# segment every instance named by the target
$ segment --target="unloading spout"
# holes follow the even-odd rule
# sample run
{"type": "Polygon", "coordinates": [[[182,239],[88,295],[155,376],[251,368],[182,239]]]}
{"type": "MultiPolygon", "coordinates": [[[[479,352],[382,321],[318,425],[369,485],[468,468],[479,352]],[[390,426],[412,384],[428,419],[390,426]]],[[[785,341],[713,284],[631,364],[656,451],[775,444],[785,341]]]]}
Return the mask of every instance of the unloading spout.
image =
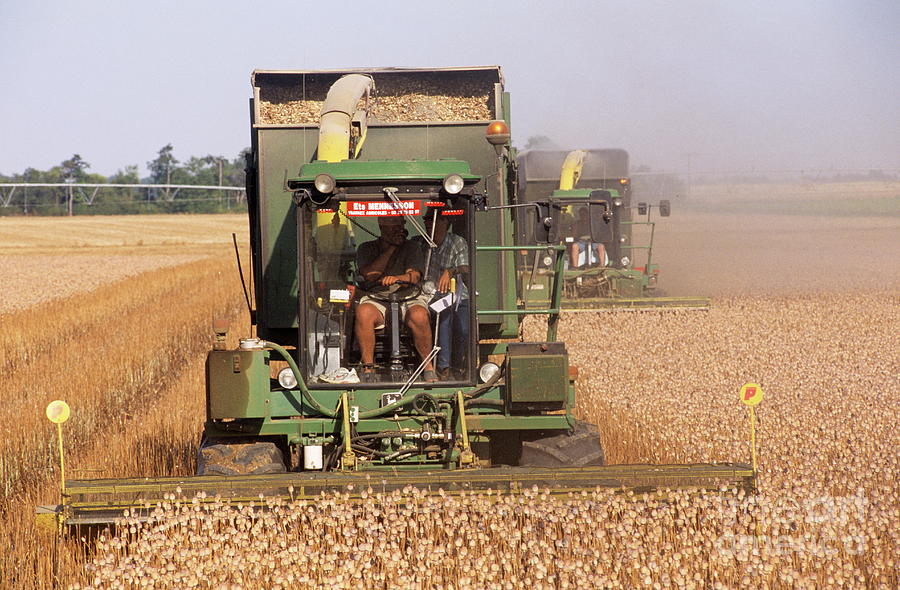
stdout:
{"type": "Polygon", "coordinates": [[[340,77],[329,89],[320,117],[318,159],[330,162],[337,162],[357,156],[365,139],[368,102],[369,95],[374,88],[374,81],[372,77],[360,74],[351,74],[340,77]],[[363,96],[367,97],[365,107],[358,109],[359,101],[363,96]]]}
{"type": "Polygon", "coordinates": [[[562,166],[560,177],[559,190],[570,190],[574,188],[580,178],[585,158],[587,154],[586,150],[575,150],[568,153],[562,166]]]}

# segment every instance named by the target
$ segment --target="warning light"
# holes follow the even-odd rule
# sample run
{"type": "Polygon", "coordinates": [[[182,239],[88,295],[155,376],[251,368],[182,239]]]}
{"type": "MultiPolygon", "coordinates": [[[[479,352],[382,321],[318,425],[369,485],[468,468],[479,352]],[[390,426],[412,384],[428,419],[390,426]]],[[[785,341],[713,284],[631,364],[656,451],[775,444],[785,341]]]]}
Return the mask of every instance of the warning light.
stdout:
{"type": "Polygon", "coordinates": [[[620,185],[624,185],[623,186],[630,184],[630,179],[628,178],[620,178],[619,181],[620,185]]]}
{"type": "Polygon", "coordinates": [[[510,138],[510,132],[506,122],[499,120],[491,122],[488,126],[486,132],[486,138],[488,142],[495,146],[500,146],[508,142],[510,138]]]}

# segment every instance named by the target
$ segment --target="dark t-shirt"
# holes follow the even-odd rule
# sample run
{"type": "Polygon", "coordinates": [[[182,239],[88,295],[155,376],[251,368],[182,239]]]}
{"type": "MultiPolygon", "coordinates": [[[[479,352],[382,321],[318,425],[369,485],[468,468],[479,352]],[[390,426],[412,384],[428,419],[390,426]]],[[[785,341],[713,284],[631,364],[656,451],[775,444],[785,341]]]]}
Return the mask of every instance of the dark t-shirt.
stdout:
{"type": "Polygon", "coordinates": [[[585,240],[589,240],[591,236],[591,225],[589,217],[581,217],[576,221],[575,228],[575,235],[576,239],[585,240]]]}
{"type": "MultiPolygon", "coordinates": [[[[421,249],[414,243],[407,240],[395,251],[385,269],[383,276],[395,276],[404,274],[409,269],[413,269],[423,275],[425,264],[421,249]]],[[[382,251],[380,240],[373,240],[360,245],[357,252],[357,260],[358,268],[362,270],[379,256],[382,251]]]]}

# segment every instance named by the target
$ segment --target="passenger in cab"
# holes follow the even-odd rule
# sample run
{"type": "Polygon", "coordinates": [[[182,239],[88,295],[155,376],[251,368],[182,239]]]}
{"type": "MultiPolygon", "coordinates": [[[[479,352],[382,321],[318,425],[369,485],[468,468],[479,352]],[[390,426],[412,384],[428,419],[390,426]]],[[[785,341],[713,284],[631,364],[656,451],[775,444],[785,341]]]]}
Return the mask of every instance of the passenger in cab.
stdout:
{"type": "MultiPolygon", "coordinates": [[[[380,238],[360,244],[357,253],[357,263],[360,273],[368,283],[377,285],[371,290],[386,289],[399,284],[419,285],[424,273],[424,261],[422,249],[407,239],[408,232],[405,227],[405,218],[401,216],[378,217],[380,238]]],[[[360,299],[355,316],[355,333],[361,354],[362,370],[361,378],[365,382],[372,382],[375,378],[374,358],[375,342],[375,330],[384,326],[387,305],[366,294],[360,299]]],[[[417,297],[401,304],[401,319],[412,333],[415,348],[421,359],[427,358],[432,349],[432,333],[428,308],[429,296],[420,293],[417,297]]],[[[427,382],[436,382],[437,378],[433,365],[430,361],[424,368],[422,378],[427,382]]]]}
{"type": "Polygon", "coordinates": [[[455,293],[448,306],[439,311],[437,326],[439,352],[437,358],[437,377],[442,381],[464,378],[466,364],[465,353],[468,348],[469,330],[469,294],[467,285],[469,272],[468,245],[463,237],[451,232],[451,218],[440,214],[437,209],[430,209],[425,218],[425,226],[429,232],[434,228],[433,240],[437,247],[432,250],[429,259],[427,243],[418,236],[412,239],[418,242],[425,253],[428,268],[426,280],[431,282],[435,288],[433,302],[446,298],[451,289],[451,284],[455,284],[455,293]]]}

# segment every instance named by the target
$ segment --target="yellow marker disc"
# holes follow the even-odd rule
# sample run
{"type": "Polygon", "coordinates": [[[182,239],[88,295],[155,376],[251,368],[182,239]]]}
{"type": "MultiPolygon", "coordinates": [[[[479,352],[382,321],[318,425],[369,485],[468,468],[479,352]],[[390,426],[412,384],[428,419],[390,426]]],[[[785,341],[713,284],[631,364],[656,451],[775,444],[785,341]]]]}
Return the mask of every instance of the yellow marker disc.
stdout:
{"type": "Polygon", "coordinates": [[[740,390],[740,398],[741,402],[748,406],[755,406],[759,404],[763,397],[763,391],[760,385],[755,383],[747,383],[742,386],[740,390]]]}
{"type": "Polygon", "coordinates": [[[61,400],[56,400],[47,405],[46,411],[46,416],[52,423],[60,424],[66,421],[70,415],[70,409],[66,402],[61,400]]]}

